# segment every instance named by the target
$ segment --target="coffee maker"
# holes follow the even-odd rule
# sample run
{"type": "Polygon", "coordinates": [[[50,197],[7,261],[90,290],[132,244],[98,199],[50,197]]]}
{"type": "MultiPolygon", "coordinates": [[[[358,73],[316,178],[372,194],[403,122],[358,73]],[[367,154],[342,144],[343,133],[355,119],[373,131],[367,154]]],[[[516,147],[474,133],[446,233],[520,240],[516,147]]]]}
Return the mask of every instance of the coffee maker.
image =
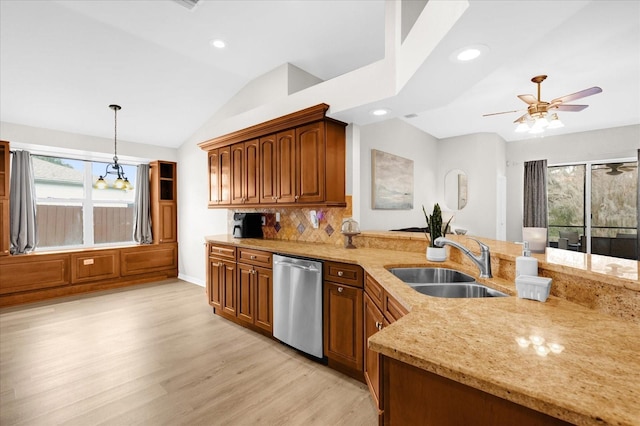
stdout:
{"type": "Polygon", "coordinates": [[[262,213],[234,213],[233,234],[233,238],[263,238],[262,225],[262,213]]]}

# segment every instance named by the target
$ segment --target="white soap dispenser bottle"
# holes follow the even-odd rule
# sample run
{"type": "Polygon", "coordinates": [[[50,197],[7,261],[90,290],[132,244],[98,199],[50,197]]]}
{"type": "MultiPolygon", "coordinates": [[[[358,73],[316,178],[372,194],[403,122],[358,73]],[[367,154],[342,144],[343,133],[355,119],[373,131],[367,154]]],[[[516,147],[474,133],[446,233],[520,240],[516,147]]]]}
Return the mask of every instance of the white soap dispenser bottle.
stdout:
{"type": "Polygon", "coordinates": [[[534,276],[538,276],[538,260],[531,256],[531,252],[529,249],[529,244],[526,240],[522,243],[523,247],[522,255],[516,258],[516,269],[515,273],[516,277],[523,275],[534,276]]]}

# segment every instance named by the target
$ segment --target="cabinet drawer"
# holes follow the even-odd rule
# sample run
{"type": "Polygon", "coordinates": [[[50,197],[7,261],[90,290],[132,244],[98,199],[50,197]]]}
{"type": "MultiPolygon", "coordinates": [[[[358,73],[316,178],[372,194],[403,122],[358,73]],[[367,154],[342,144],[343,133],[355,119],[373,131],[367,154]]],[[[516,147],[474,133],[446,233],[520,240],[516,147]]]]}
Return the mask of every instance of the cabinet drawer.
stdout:
{"type": "Polygon", "coordinates": [[[394,322],[402,317],[407,314],[407,310],[396,300],[385,292],[384,295],[384,315],[390,322],[394,322]]]}
{"type": "Polygon", "coordinates": [[[324,262],[324,280],[350,285],[359,288],[363,288],[363,271],[361,267],[357,265],[332,262],[324,262]]]}
{"type": "Polygon", "coordinates": [[[272,253],[270,252],[255,250],[240,248],[238,248],[238,262],[269,268],[272,268],[272,253]]]}
{"type": "Polygon", "coordinates": [[[384,292],[382,286],[369,275],[366,273],[364,287],[366,292],[370,297],[376,306],[383,312],[383,308],[384,292]]]}
{"type": "Polygon", "coordinates": [[[209,256],[236,261],[236,247],[232,246],[219,245],[209,244],[209,256]]]}
{"type": "Polygon", "coordinates": [[[117,250],[110,250],[106,251],[92,251],[85,253],[73,253],[71,256],[71,263],[72,267],[71,274],[71,283],[89,282],[104,279],[116,278],[119,276],[120,268],[119,262],[120,258],[117,250]]]}

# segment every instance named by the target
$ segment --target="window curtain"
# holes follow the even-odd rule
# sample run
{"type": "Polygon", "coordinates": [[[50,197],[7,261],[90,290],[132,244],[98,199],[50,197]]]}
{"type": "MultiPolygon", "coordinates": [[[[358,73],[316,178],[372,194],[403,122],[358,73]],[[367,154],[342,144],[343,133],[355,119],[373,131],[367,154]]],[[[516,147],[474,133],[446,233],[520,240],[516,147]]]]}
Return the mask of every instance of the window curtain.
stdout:
{"type": "Polygon", "coordinates": [[[530,227],[547,228],[547,160],[539,160],[535,161],[529,161],[524,163],[524,204],[523,227],[530,227]]]}
{"type": "Polygon", "coordinates": [[[151,244],[153,239],[152,236],[150,198],[150,191],[149,168],[149,164],[141,164],[137,166],[136,193],[134,211],[133,238],[138,244],[151,244]]]}
{"type": "Polygon", "coordinates": [[[10,191],[10,254],[23,254],[31,252],[35,250],[37,242],[36,199],[34,176],[31,154],[27,151],[14,151],[13,155],[11,172],[10,191]]]}

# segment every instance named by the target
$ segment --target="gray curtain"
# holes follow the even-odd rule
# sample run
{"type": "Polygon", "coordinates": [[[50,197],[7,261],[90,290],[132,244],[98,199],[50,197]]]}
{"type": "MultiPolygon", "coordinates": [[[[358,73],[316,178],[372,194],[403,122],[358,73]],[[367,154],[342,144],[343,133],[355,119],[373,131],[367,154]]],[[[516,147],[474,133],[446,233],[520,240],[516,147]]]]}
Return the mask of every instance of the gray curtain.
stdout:
{"type": "Polygon", "coordinates": [[[14,151],[13,156],[11,170],[10,193],[10,250],[11,254],[22,254],[31,252],[35,250],[37,242],[36,199],[33,168],[31,154],[26,151],[14,151]]]}
{"type": "Polygon", "coordinates": [[[538,160],[524,163],[524,204],[523,227],[532,227],[547,228],[547,160],[538,160]]]}
{"type": "Polygon", "coordinates": [[[149,168],[149,164],[142,164],[137,166],[136,191],[134,211],[133,237],[135,241],[141,244],[151,244],[153,239],[152,236],[150,198],[150,191],[149,168]]]}

